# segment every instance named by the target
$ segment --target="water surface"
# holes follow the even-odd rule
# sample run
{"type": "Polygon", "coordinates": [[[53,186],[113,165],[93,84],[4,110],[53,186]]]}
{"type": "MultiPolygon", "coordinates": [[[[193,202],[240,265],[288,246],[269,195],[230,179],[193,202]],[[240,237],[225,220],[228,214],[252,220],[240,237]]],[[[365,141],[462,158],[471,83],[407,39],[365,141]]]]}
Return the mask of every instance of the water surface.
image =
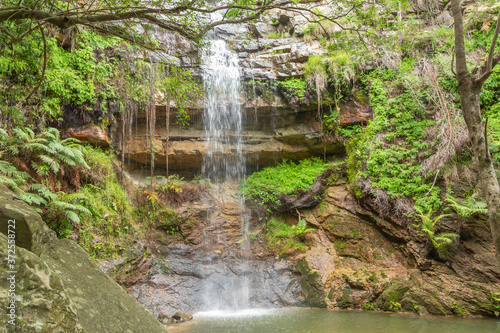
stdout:
{"type": "Polygon", "coordinates": [[[346,311],[335,311],[316,309],[294,308],[287,308],[283,309],[254,309],[232,312],[222,311],[202,312],[195,314],[192,321],[175,325],[169,327],[170,332],[197,333],[380,333],[491,333],[500,332],[500,320],[490,319],[468,319],[398,314],[346,311]]]}

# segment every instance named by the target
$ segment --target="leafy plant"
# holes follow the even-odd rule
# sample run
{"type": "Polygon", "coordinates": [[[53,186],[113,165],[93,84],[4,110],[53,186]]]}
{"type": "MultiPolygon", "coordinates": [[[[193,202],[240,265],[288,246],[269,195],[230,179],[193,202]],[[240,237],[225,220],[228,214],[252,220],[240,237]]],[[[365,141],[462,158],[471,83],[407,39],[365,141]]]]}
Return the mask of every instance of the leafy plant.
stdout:
{"type": "Polygon", "coordinates": [[[448,245],[452,243],[452,239],[460,236],[454,233],[436,233],[435,229],[435,225],[444,217],[449,216],[449,214],[442,215],[432,218],[434,212],[430,210],[424,213],[420,207],[416,206],[415,209],[419,218],[420,218],[421,222],[420,226],[422,231],[428,236],[433,246],[439,253],[444,254],[444,248],[448,245]]]}
{"type": "Polygon", "coordinates": [[[297,225],[293,225],[292,228],[293,231],[295,235],[296,236],[300,239],[303,239],[304,235],[309,232],[313,231],[315,230],[311,228],[307,228],[307,221],[303,219],[301,219],[298,223],[297,225]]]}
{"type": "Polygon", "coordinates": [[[400,311],[401,309],[401,304],[399,302],[391,301],[389,306],[389,310],[395,312],[400,311]]]}
{"type": "Polygon", "coordinates": [[[287,103],[291,105],[307,104],[309,101],[309,97],[307,89],[307,84],[305,80],[298,78],[289,79],[284,81],[280,81],[278,84],[284,96],[287,103]]]}
{"type": "Polygon", "coordinates": [[[447,193],[447,198],[446,200],[452,208],[456,211],[459,216],[464,217],[470,217],[474,215],[481,214],[487,214],[488,210],[487,207],[486,202],[477,200],[477,192],[469,196],[463,201],[461,203],[455,198],[451,195],[447,193]]]}
{"type": "Polygon", "coordinates": [[[266,229],[266,235],[265,233],[268,248],[280,255],[290,254],[290,252],[301,251],[305,251],[305,244],[302,243],[303,235],[314,230],[315,229],[306,229],[306,220],[301,220],[298,225],[290,225],[286,223],[281,219],[271,218],[267,224],[266,229]]]}

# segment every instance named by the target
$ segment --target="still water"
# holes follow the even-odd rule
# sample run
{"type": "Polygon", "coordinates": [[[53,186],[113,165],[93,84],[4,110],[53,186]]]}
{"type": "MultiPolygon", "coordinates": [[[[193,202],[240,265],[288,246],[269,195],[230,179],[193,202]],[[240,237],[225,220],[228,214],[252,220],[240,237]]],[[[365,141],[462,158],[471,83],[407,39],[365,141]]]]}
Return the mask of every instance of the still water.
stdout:
{"type": "Polygon", "coordinates": [[[292,308],[282,309],[255,309],[233,312],[217,311],[196,313],[192,321],[174,325],[168,327],[170,332],[197,333],[343,333],[491,333],[500,332],[500,320],[490,319],[467,319],[395,314],[346,311],[332,311],[316,309],[292,308]]]}

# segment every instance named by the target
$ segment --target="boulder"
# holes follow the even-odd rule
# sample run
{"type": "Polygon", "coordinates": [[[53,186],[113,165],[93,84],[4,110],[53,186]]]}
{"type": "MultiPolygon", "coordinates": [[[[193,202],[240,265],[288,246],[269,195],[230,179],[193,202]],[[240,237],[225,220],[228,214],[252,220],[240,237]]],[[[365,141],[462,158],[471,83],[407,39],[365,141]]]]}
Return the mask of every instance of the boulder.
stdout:
{"type": "Polygon", "coordinates": [[[93,125],[88,125],[80,127],[73,128],[69,128],[68,131],[69,136],[78,140],[89,143],[95,146],[104,147],[109,147],[109,139],[106,131],[97,126],[93,125]]]}
{"type": "Polygon", "coordinates": [[[101,271],[95,263],[81,247],[69,239],[58,240],[53,232],[45,225],[40,216],[5,187],[0,184],[0,327],[6,327],[8,332],[131,332],[166,332],[164,326],[115,282],[101,271]],[[13,301],[16,306],[14,317],[7,306],[13,301]],[[15,219],[15,228],[11,227],[15,234],[7,230],[15,219]],[[16,258],[12,261],[7,260],[14,253],[16,258]],[[11,277],[13,283],[6,279],[11,277]]]}
{"type": "Polygon", "coordinates": [[[63,283],[59,276],[42,260],[36,254],[21,247],[15,247],[15,267],[10,267],[6,259],[9,252],[7,236],[0,234],[0,291],[0,327],[6,328],[10,332],[83,332],[83,328],[78,321],[75,305],[72,301],[64,288],[63,283]],[[15,310],[11,311],[8,307],[14,298],[15,310]],[[10,293],[11,291],[15,296],[11,298],[10,293]]]}
{"type": "Polygon", "coordinates": [[[56,238],[55,233],[48,228],[41,218],[30,206],[20,199],[4,185],[0,185],[0,233],[8,236],[8,228],[15,228],[15,234],[16,246],[32,252],[36,255],[40,254],[44,243],[52,241],[56,238]],[[15,221],[14,223],[9,221],[15,221]]]}

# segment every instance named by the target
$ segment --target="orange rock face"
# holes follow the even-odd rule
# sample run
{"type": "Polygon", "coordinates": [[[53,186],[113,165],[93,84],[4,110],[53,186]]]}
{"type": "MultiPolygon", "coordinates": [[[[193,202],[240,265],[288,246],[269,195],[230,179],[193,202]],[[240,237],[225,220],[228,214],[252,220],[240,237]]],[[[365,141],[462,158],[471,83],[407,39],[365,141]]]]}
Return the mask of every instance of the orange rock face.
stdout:
{"type": "Polygon", "coordinates": [[[350,103],[340,109],[339,116],[340,126],[344,127],[346,126],[350,126],[358,124],[366,124],[368,120],[372,119],[372,112],[369,105],[363,105],[356,103],[350,103]]]}
{"type": "Polygon", "coordinates": [[[77,139],[83,142],[87,142],[93,145],[101,147],[109,147],[109,139],[107,134],[105,130],[103,130],[97,126],[88,125],[88,126],[73,128],[68,129],[68,134],[72,137],[77,139]]]}

